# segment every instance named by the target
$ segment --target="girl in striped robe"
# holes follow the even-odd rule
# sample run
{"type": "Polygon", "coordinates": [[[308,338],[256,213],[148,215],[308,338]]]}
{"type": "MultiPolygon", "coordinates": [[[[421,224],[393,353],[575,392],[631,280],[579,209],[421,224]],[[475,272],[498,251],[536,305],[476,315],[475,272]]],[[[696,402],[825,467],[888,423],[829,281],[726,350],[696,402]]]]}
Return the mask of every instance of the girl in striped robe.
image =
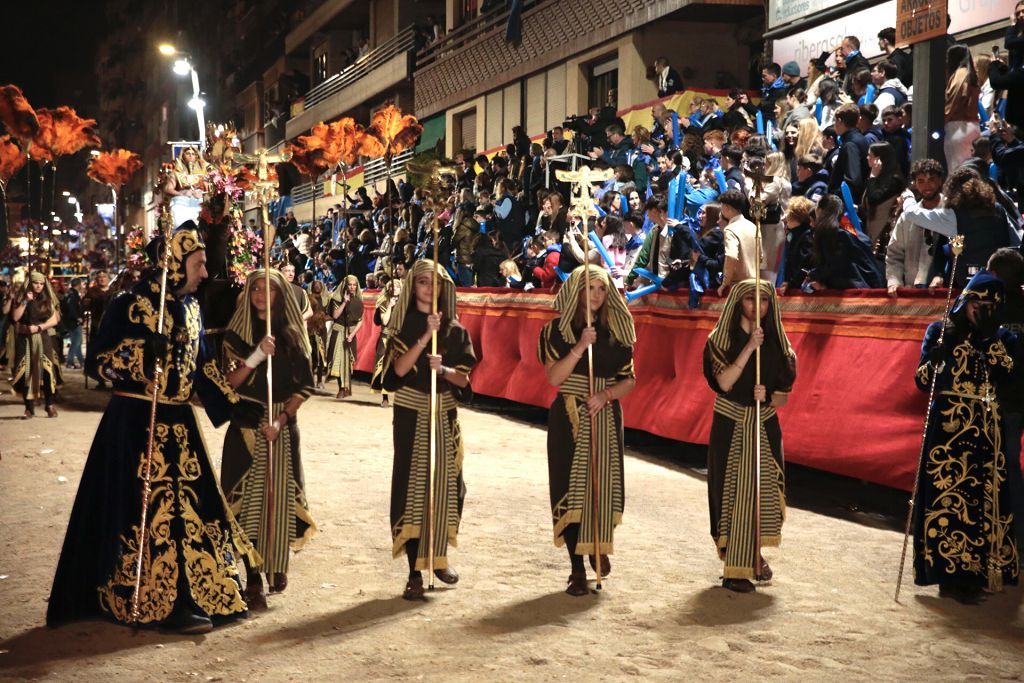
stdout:
{"type": "Polygon", "coordinates": [[[462,475],[463,448],[456,404],[466,402],[473,397],[468,375],[477,360],[469,333],[457,320],[455,287],[447,271],[432,260],[415,261],[407,274],[388,323],[382,367],[376,381],[382,389],[393,393],[393,421],[394,455],[391,500],[391,521],[394,558],[406,553],[409,566],[409,576],[403,595],[408,600],[422,599],[424,595],[422,571],[428,567],[428,530],[425,524],[430,463],[434,463],[433,565],[437,578],[448,584],[456,584],[460,575],[448,564],[447,547],[456,545],[466,490],[462,475]],[[438,412],[437,441],[438,457],[431,458],[429,443],[431,371],[437,372],[438,412]],[[436,294],[438,313],[432,315],[434,271],[438,287],[436,294]],[[438,354],[430,354],[431,336],[436,330],[438,339],[438,354]]]}
{"type": "Polygon", "coordinates": [[[709,385],[716,393],[708,453],[708,480],[711,533],[720,557],[724,562],[723,587],[738,592],[755,591],[753,580],[770,580],[771,568],[757,551],[758,547],[779,546],[785,509],[782,437],[776,410],[785,405],[796,377],[796,357],[783,328],[774,289],[767,281],[761,280],[761,317],[755,315],[755,280],[747,279],[732,287],[722,313],[705,346],[703,362],[704,373],[709,385]],[[756,402],[761,402],[760,449],[760,505],[757,511],[755,491],[755,447],[756,402]],[[755,349],[761,346],[761,383],[755,384],[755,349]]]}
{"type": "Polygon", "coordinates": [[[578,597],[589,593],[583,555],[589,555],[592,568],[596,565],[595,535],[601,553],[602,577],[610,572],[614,529],[621,521],[624,505],[622,411],[618,401],[636,387],[633,366],[634,323],[626,304],[605,269],[590,265],[590,288],[587,292],[583,267],[575,268],[560,290],[553,305],[561,314],[542,328],[538,352],[549,382],[560,390],[549,410],[548,439],[549,482],[555,545],[567,547],[571,566],[566,593],[578,597]],[[598,477],[598,522],[594,521],[593,484],[591,469],[591,438],[595,442],[598,477]],[[594,394],[589,393],[587,346],[593,348],[594,394]],[[589,296],[593,326],[586,327],[586,297],[589,296]]]}
{"type": "Polygon", "coordinates": [[[241,399],[263,405],[263,415],[255,422],[233,417],[225,437],[222,466],[222,487],[232,511],[261,556],[262,565],[246,560],[247,575],[246,601],[252,609],[264,609],[267,605],[260,571],[265,572],[272,592],[282,592],[286,587],[290,550],[299,550],[316,530],[305,497],[296,413],[313,391],[313,380],[310,365],[310,345],[302,315],[288,283],[279,270],[256,270],[249,276],[224,340],[224,368],[228,383],[236,389],[241,399]],[[273,411],[267,412],[267,356],[273,356],[273,411]],[[270,279],[272,337],[265,336],[266,305],[265,282],[268,272],[270,279]],[[273,472],[273,480],[268,483],[268,470],[273,472]]]}

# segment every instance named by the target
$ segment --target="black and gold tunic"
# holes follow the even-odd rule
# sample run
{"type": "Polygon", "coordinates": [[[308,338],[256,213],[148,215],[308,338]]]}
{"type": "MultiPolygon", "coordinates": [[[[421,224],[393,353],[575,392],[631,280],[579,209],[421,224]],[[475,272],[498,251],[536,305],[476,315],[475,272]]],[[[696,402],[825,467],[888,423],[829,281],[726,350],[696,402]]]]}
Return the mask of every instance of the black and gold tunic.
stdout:
{"type": "MultiPolygon", "coordinates": [[[[147,381],[154,376],[155,353],[163,353],[164,370],[159,382],[145,542],[142,554],[139,623],[162,623],[180,606],[217,620],[245,615],[247,608],[242,595],[237,564],[242,554],[258,559],[222,495],[190,400],[198,393],[214,425],[225,423],[238,395],[230,389],[205,344],[199,306],[194,297],[167,295],[164,323],[166,347],[157,340],[160,281],[152,277],[112,300],[90,350],[86,368],[91,376],[113,382],[114,392],[98,428],[81,479],[49,600],[47,623],[51,625],[101,616],[128,623],[135,581],[144,469],[151,401],[144,393],[147,381]]],[[[175,242],[176,255],[203,248],[193,234],[194,243],[175,242]]]]}
{"type": "MultiPolygon", "coordinates": [[[[407,375],[400,377],[394,372],[394,361],[417,343],[427,330],[426,315],[412,306],[405,315],[401,330],[386,342],[382,388],[394,394],[393,436],[394,440],[394,458],[391,497],[392,550],[395,557],[399,556],[408,541],[425,537],[424,520],[427,503],[429,448],[429,404],[431,373],[427,357],[429,349],[425,350],[407,375]]],[[[456,546],[466,490],[462,475],[463,445],[456,404],[468,401],[472,395],[471,387],[459,388],[438,377],[439,402],[438,447],[441,457],[436,458],[435,482],[434,569],[448,568],[447,545],[456,546]]],[[[468,331],[455,320],[449,320],[438,334],[438,349],[443,365],[468,375],[477,361],[468,331]]],[[[416,570],[426,569],[427,543],[419,543],[416,570]]]]}
{"type": "MultiPolygon", "coordinates": [[[[273,482],[269,489],[274,499],[272,504],[268,499],[268,444],[260,429],[272,419],[266,412],[267,391],[266,364],[264,360],[237,389],[241,398],[263,405],[263,415],[257,420],[232,419],[225,436],[222,465],[221,482],[231,510],[263,559],[263,565],[252,568],[268,572],[287,573],[290,549],[298,551],[317,530],[306,500],[298,427],[294,416],[281,430],[272,450],[273,482]],[[273,517],[267,514],[272,507],[273,517]]],[[[313,382],[308,358],[299,350],[286,347],[277,333],[278,349],[272,364],[274,417],[294,395],[305,399],[313,393],[313,382]]],[[[224,342],[224,374],[228,374],[241,365],[255,349],[231,330],[227,330],[224,342]]],[[[254,330],[253,339],[260,339],[262,332],[254,330]]]]}
{"type": "Polygon", "coordinates": [[[995,393],[1008,382],[1021,380],[1014,378],[1014,335],[1003,328],[987,339],[945,337],[941,349],[937,349],[943,323],[935,322],[927,329],[915,381],[922,391],[929,391],[935,369],[939,368],[919,472],[913,517],[915,584],[924,586],[934,584],[999,590],[1003,584],[1017,584],[1019,572],[1019,552],[1015,539],[1015,524],[1008,483],[1001,408],[995,393]]]}
{"type": "Polygon", "coordinates": [[[796,359],[783,329],[772,286],[762,281],[762,302],[768,301],[768,310],[763,322],[766,340],[761,351],[761,384],[765,387],[768,403],[762,404],[758,426],[754,392],[756,372],[755,357],[751,355],[739,378],[727,393],[721,389],[716,376],[737,359],[750,337],[740,324],[740,304],[744,296],[754,291],[754,280],[744,280],[732,288],[721,317],[704,349],[703,370],[709,386],[716,394],[708,451],[708,488],[711,534],[724,565],[723,578],[755,580],[758,563],[756,547],[779,546],[785,513],[785,483],[782,435],[775,408],[769,405],[773,395],[790,393],[796,377],[796,359]],[[760,509],[756,502],[756,428],[760,433],[760,509]]]}
{"type": "MultiPolygon", "coordinates": [[[[361,294],[357,291],[346,304],[337,292],[330,300],[327,309],[328,319],[334,320],[327,352],[328,370],[327,376],[332,379],[338,379],[342,388],[351,389],[351,379],[355,366],[357,350],[357,339],[346,340],[362,319],[364,310],[361,294]],[[345,309],[338,318],[333,318],[342,305],[345,309]]],[[[344,288],[346,280],[337,287],[344,288]]]]}
{"type": "MultiPolygon", "coordinates": [[[[580,524],[579,539],[575,552],[579,555],[594,555],[594,487],[591,466],[591,438],[595,441],[598,476],[598,538],[602,556],[614,553],[614,528],[620,524],[624,510],[623,433],[622,410],[618,401],[612,401],[591,421],[586,404],[589,396],[588,361],[585,353],[562,384],[549,410],[547,444],[550,498],[555,546],[564,546],[566,526],[580,524]]],[[[608,328],[598,327],[598,338],[593,346],[594,392],[599,393],[625,380],[634,378],[632,347],[621,344],[608,328]]],[[[560,328],[563,319],[557,317],[542,329],[538,352],[542,364],[560,360],[568,355],[574,344],[565,339],[560,328]]],[[[614,289],[609,289],[609,296],[618,296],[614,289]]],[[[573,329],[577,339],[582,329],[573,329]]]]}

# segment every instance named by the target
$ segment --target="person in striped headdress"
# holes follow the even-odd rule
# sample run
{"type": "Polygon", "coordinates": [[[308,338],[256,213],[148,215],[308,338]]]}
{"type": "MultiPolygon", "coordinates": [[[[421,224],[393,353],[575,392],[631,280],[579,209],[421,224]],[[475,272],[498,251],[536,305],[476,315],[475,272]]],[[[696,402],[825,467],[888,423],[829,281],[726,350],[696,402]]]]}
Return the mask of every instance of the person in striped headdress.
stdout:
{"type": "Polygon", "coordinates": [[[472,398],[469,374],[477,362],[469,332],[457,321],[455,285],[445,268],[431,260],[419,260],[414,263],[406,275],[388,323],[381,371],[375,378],[375,387],[393,393],[393,422],[394,456],[390,512],[394,558],[406,553],[409,566],[409,576],[403,595],[408,600],[422,599],[424,595],[422,572],[428,565],[428,544],[420,541],[428,534],[423,522],[427,506],[428,462],[439,462],[435,473],[433,564],[437,578],[448,584],[456,584],[460,575],[449,565],[448,545],[456,546],[466,491],[462,473],[463,447],[456,406],[472,398]],[[438,373],[439,426],[438,441],[443,457],[431,460],[429,443],[431,371],[438,373]],[[438,333],[438,354],[433,356],[429,351],[433,331],[438,333]],[[436,271],[437,287],[436,301],[438,313],[433,315],[433,276],[436,271]]]}
{"type": "Polygon", "coordinates": [[[720,557],[724,562],[723,587],[738,592],[755,591],[753,580],[769,580],[773,574],[762,556],[757,556],[756,548],[780,545],[785,506],[782,436],[776,410],[784,406],[796,378],[796,357],[783,327],[774,289],[765,279],[761,281],[761,316],[755,314],[755,279],[746,279],[732,286],[721,315],[705,346],[703,361],[704,374],[709,385],[716,394],[708,453],[708,480],[711,533],[720,557]],[[761,402],[761,474],[759,519],[755,513],[755,437],[752,426],[755,422],[755,402],[761,402]],[[755,383],[755,350],[761,346],[761,383],[755,383]],[[760,529],[759,543],[755,537],[757,525],[760,529]]]}
{"type": "Polygon", "coordinates": [[[635,334],[632,316],[606,270],[590,264],[590,287],[587,293],[584,267],[574,269],[553,302],[560,316],[543,326],[537,351],[550,383],[560,389],[549,410],[548,439],[549,483],[555,545],[567,547],[571,565],[567,594],[580,597],[589,593],[583,556],[590,555],[591,567],[595,567],[594,531],[596,526],[601,555],[602,577],[610,572],[614,529],[621,521],[624,505],[622,410],[618,401],[634,389],[633,349],[635,334]],[[590,466],[592,437],[595,441],[600,478],[598,490],[599,522],[595,525],[590,466]],[[593,347],[594,393],[589,392],[587,347],[593,347]],[[593,326],[586,327],[587,295],[593,316],[593,326]]]}
{"type": "Polygon", "coordinates": [[[290,550],[300,550],[317,529],[306,501],[296,413],[314,390],[310,361],[311,348],[301,311],[283,274],[276,269],[260,270],[251,272],[224,337],[223,364],[227,380],[243,401],[261,406],[263,411],[244,411],[248,416],[233,415],[224,442],[221,481],[229,507],[262,558],[261,566],[246,558],[246,601],[252,609],[265,609],[267,605],[260,570],[266,573],[272,593],[286,589],[290,550]],[[267,414],[267,357],[273,356],[273,410],[267,414]],[[267,308],[265,278],[271,277],[270,303],[272,336],[265,336],[267,308]],[[273,480],[268,488],[268,447],[273,444],[273,480]],[[273,494],[273,505],[268,505],[267,490],[273,494]],[[272,506],[273,518],[267,516],[272,506]]]}
{"type": "Polygon", "coordinates": [[[352,393],[352,375],[355,365],[357,350],[357,335],[363,323],[363,302],[358,279],[353,275],[348,275],[334,290],[327,305],[328,320],[333,320],[326,357],[328,365],[327,379],[336,379],[338,384],[337,399],[348,398],[352,393]]]}

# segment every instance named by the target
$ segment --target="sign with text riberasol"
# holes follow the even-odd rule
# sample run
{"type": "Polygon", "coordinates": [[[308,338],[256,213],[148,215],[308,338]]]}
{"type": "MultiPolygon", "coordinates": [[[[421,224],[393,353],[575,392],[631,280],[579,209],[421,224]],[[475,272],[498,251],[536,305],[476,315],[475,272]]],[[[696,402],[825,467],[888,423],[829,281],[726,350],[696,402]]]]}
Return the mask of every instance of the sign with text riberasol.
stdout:
{"type": "Polygon", "coordinates": [[[909,45],[945,35],[947,27],[948,0],[897,0],[897,19],[896,23],[897,37],[897,44],[901,46],[909,45]]]}
{"type": "Polygon", "coordinates": [[[768,28],[772,29],[843,4],[844,0],[769,0],[768,7],[768,28]]]}

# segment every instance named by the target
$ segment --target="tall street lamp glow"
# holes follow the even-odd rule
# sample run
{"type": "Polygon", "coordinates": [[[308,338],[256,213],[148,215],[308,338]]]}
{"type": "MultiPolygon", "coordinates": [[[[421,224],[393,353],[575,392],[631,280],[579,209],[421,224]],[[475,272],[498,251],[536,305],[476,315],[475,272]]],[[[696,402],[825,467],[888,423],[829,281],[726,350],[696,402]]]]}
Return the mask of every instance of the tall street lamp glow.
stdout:
{"type": "Polygon", "coordinates": [[[173,72],[179,76],[191,76],[192,87],[193,91],[192,97],[187,104],[192,109],[196,112],[199,135],[199,142],[200,148],[205,147],[205,120],[204,111],[205,103],[201,96],[199,85],[198,73],[191,62],[189,54],[178,50],[173,44],[163,43],[158,46],[159,53],[166,57],[176,57],[172,67],[173,72]]]}

